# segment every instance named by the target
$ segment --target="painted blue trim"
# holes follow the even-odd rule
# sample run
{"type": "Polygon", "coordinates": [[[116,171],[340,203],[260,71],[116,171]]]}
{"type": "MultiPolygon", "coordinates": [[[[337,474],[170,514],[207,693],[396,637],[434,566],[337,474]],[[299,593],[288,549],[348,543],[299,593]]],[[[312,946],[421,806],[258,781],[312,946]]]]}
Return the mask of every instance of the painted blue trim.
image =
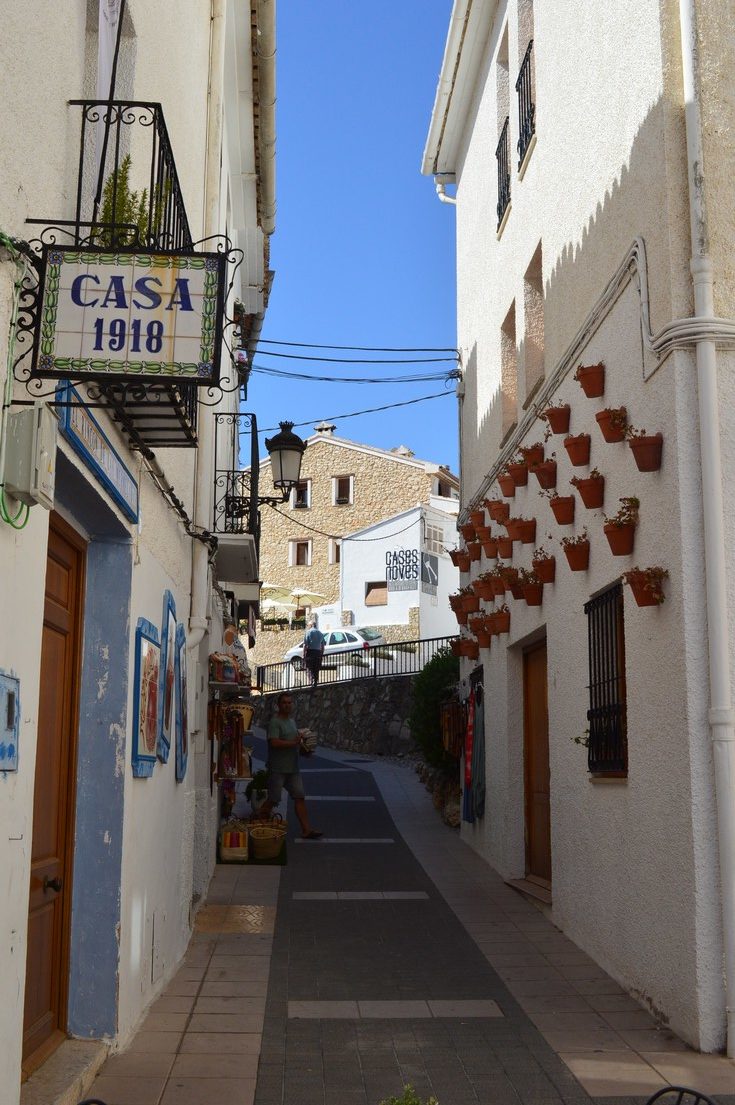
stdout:
{"type": "Polygon", "coordinates": [[[176,630],[175,682],[176,690],[175,698],[176,714],[176,764],[175,769],[177,782],[183,781],[187,771],[189,738],[188,725],[186,637],[186,632],[183,624],[179,623],[176,630]]]}
{"type": "Polygon", "coordinates": [[[141,671],[142,645],[144,640],[148,641],[158,649],[159,655],[159,672],[160,670],[160,652],[161,646],[158,630],[150,622],[143,618],[139,618],[136,627],[135,650],[133,718],[132,740],[131,744],[132,752],[131,759],[133,776],[139,778],[148,778],[152,776],[157,757],[156,752],[149,753],[140,750],[140,739],[141,671]]]}
{"type": "Polygon", "coordinates": [[[161,678],[159,688],[158,758],[164,763],[168,761],[175,721],[175,695],[175,662],[176,616],[175,602],[171,592],[167,589],[164,593],[161,633],[161,678]],[[169,655],[169,644],[174,650],[172,661],[172,678],[170,682],[170,707],[167,725],[166,723],[166,694],[168,679],[169,655]]]}
{"type": "Polygon", "coordinates": [[[128,703],[131,639],[129,613],[132,573],[132,548],[129,542],[95,540],[88,544],[85,590],[84,631],[82,650],[74,838],[74,865],[72,890],[68,1024],[69,1035],[82,1038],[114,1037],[117,1031],[120,956],[121,892],[125,779],[129,725],[128,703]]]}
{"type": "Polygon", "coordinates": [[[0,775],[5,776],[7,772],[17,772],[19,768],[19,753],[20,727],[22,715],[19,677],[0,668],[0,775]],[[12,723],[7,727],[8,701],[8,696],[11,692],[14,696],[15,702],[12,723]]]}
{"type": "Polygon", "coordinates": [[[134,489],[134,501],[128,500],[98,462],[83,440],[71,425],[72,413],[72,406],[62,406],[58,408],[60,412],[60,429],[63,435],[82,458],[98,481],[105,489],[127,518],[135,524],[139,520],[139,486],[133,474],[126,465],[98,422],[85,405],[84,397],[68,382],[64,381],[57,390],[57,399],[64,403],[70,403],[72,399],[85,408],[84,412],[120,467],[130,479],[134,489]]]}

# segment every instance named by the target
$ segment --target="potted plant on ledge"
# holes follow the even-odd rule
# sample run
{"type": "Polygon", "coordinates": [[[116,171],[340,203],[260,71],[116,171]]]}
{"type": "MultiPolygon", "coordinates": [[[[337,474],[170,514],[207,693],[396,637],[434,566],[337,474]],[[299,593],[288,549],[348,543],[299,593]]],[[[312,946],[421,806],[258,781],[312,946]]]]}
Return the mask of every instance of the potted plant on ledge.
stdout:
{"type": "Polygon", "coordinates": [[[637,497],[622,497],[619,501],[621,505],[616,515],[609,518],[605,516],[603,531],[608,541],[613,556],[623,556],[632,554],[634,544],[635,532],[639,516],[640,502],[637,497]]]}
{"type": "Polygon", "coordinates": [[[663,592],[663,580],[669,578],[669,571],[660,566],[653,566],[646,568],[636,567],[625,572],[623,577],[626,584],[629,585],[638,606],[659,606],[666,600],[663,592]]]}

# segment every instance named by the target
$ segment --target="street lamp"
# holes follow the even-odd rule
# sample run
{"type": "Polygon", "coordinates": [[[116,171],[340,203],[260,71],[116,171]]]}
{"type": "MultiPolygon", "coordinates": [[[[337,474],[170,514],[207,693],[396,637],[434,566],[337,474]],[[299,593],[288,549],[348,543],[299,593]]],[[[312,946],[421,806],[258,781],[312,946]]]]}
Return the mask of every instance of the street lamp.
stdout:
{"type": "Polygon", "coordinates": [[[270,439],[265,439],[265,446],[269,453],[274,487],[280,490],[285,502],[293,487],[299,482],[302,457],[306,447],[306,443],[292,432],[294,423],[285,421],[279,423],[280,432],[270,439]]]}

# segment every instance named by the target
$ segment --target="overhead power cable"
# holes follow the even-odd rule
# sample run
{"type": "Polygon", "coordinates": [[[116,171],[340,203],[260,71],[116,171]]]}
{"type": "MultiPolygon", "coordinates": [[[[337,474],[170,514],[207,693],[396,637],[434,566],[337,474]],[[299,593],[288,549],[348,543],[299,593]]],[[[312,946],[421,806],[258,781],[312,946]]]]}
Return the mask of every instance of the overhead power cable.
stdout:
{"type": "Polygon", "coordinates": [[[273,504],[267,503],[271,508],[282,517],[287,519],[291,525],[296,525],[306,530],[335,540],[365,543],[381,541],[400,535],[416,525],[415,519],[401,529],[389,534],[382,534],[378,537],[366,538],[362,538],[352,537],[341,534],[333,534],[308,525],[298,519],[286,514],[273,504]]]}
{"type": "Polygon", "coordinates": [[[447,378],[453,374],[456,370],[418,374],[375,378],[345,377],[324,376],[307,373],[290,372],[283,370],[257,365],[251,369],[255,373],[283,378],[311,380],[321,382],[340,382],[354,384],[383,384],[421,382],[438,380],[447,378]]]}
{"type": "MultiPolygon", "coordinates": [[[[341,419],[342,420],[366,414],[379,412],[390,409],[414,404],[442,397],[450,396],[454,393],[448,391],[413,399],[354,412],[328,416],[321,416],[292,424],[299,427],[313,425],[323,420],[328,421],[341,419]]],[[[275,432],[281,427],[275,426],[258,430],[259,434],[275,432]]],[[[240,429],[240,436],[248,435],[249,431],[240,429]]]]}
{"type": "Polygon", "coordinates": [[[456,361],[457,357],[456,352],[451,356],[407,358],[397,358],[387,359],[331,357],[284,353],[267,350],[259,350],[259,355],[272,357],[320,362],[375,364],[431,363],[436,362],[456,361]]]}
{"type": "Polygon", "coordinates": [[[406,347],[367,347],[343,345],[333,345],[259,339],[258,346],[266,344],[291,347],[348,351],[418,353],[420,352],[449,353],[459,356],[458,351],[452,348],[442,348],[420,347],[416,348],[406,347]]]}

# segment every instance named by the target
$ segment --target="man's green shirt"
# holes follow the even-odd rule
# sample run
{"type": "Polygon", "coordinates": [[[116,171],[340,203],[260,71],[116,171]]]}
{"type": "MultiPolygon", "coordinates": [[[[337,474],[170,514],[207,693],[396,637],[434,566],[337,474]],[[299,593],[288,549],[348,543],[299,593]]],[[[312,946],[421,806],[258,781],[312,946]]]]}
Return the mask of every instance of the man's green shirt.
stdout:
{"type": "Polygon", "coordinates": [[[269,753],[268,765],[270,770],[277,773],[290,774],[299,772],[299,747],[285,748],[274,747],[270,742],[273,738],[283,740],[293,740],[297,739],[298,729],[293,718],[282,718],[275,714],[271,719],[268,727],[269,753]]]}

